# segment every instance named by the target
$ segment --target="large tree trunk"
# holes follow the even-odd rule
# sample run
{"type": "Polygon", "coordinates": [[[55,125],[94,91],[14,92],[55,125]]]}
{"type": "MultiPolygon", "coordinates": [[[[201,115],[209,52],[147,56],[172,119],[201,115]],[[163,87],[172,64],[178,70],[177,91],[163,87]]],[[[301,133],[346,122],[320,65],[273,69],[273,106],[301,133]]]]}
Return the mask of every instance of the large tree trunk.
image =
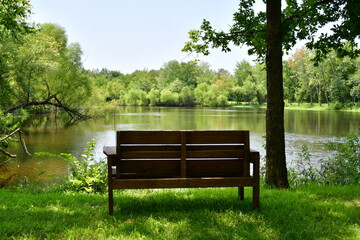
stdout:
{"type": "Polygon", "coordinates": [[[267,46],[266,59],[267,85],[267,102],[266,125],[266,183],[277,187],[278,188],[289,188],[287,174],[285,148],[284,117],[283,83],[282,66],[282,44],[281,21],[281,0],[268,0],[266,4],[267,22],[267,31],[266,42],[267,46]]]}

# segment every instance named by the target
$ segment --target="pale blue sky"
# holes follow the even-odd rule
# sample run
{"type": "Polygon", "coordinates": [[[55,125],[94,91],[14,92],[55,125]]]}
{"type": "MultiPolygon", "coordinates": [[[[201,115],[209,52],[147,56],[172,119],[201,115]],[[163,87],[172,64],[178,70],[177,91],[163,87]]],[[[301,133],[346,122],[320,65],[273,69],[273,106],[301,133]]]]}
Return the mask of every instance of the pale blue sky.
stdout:
{"type": "MultiPolygon", "coordinates": [[[[215,28],[227,30],[232,21],[233,13],[237,10],[238,0],[102,0],[31,0],[33,14],[31,19],[36,23],[55,23],[65,28],[70,42],[79,42],[84,53],[83,58],[83,63],[86,69],[106,68],[124,73],[130,73],[136,70],[150,69],[159,69],[167,62],[171,60],[186,61],[194,60],[196,56],[187,57],[187,53],[181,52],[181,48],[188,39],[188,30],[199,28],[203,19],[210,20],[215,28]]],[[[197,56],[200,60],[208,62],[214,70],[221,68],[227,69],[231,72],[234,70],[236,63],[244,59],[250,60],[255,57],[249,58],[245,46],[241,49],[234,47],[232,53],[222,53],[215,49],[209,57],[197,56]]]]}

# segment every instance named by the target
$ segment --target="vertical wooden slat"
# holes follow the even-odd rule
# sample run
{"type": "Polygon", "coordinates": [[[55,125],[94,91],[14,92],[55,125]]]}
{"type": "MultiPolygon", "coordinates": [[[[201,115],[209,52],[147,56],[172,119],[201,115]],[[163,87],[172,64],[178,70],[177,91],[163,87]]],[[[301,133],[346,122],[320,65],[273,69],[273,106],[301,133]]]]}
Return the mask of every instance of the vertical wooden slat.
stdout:
{"type": "Polygon", "coordinates": [[[249,137],[249,133],[248,131],[244,131],[243,134],[245,135],[244,142],[244,159],[243,161],[244,177],[246,177],[250,176],[250,160],[249,162],[250,154],[249,137]]]}
{"type": "Polygon", "coordinates": [[[186,176],[186,133],[185,131],[181,131],[181,162],[180,167],[181,165],[180,176],[183,178],[187,177],[186,176]]]}

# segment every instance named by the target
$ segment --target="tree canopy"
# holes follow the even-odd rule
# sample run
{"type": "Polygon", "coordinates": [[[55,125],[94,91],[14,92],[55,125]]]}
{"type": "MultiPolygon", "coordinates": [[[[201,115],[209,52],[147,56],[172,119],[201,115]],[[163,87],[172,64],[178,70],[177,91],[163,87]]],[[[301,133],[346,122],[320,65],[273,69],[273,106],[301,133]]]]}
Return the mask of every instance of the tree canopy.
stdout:
{"type": "Polygon", "coordinates": [[[283,73],[282,58],[283,51],[288,51],[300,40],[305,40],[307,47],[315,52],[314,59],[316,63],[321,60],[334,48],[339,56],[356,56],[359,52],[356,41],[360,34],[360,3],[356,0],[285,0],[286,4],[282,11],[282,0],[266,1],[266,12],[255,12],[254,4],[256,0],[244,0],[239,2],[239,7],[233,18],[234,22],[228,32],[215,30],[208,21],[204,20],[199,30],[190,30],[189,35],[190,41],[185,44],[183,51],[202,53],[206,55],[210,53],[210,48],[220,48],[226,52],[231,51],[229,44],[232,43],[236,46],[248,45],[250,54],[254,54],[266,62],[267,78],[267,92],[266,149],[266,183],[281,188],[285,188],[289,186],[287,178],[285,150],[284,119],[283,73]],[[327,25],[331,24],[331,31],[326,33],[318,31],[327,25]]]}

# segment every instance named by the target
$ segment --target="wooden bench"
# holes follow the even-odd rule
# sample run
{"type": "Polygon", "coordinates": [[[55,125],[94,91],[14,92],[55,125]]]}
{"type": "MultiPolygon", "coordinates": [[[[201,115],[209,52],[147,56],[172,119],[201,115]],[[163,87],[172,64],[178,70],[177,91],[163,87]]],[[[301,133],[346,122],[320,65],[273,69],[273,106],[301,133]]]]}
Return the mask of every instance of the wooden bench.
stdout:
{"type": "Polygon", "coordinates": [[[144,189],[167,188],[192,188],[215,187],[238,187],[239,199],[244,200],[244,187],[253,187],[253,193],[252,209],[259,209],[259,152],[250,150],[249,143],[249,131],[226,130],[220,131],[215,131],[117,131],[117,145],[113,147],[105,146],[104,151],[108,161],[108,192],[109,214],[113,214],[113,189],[144,189]],[[252,164],[252,172],[249,165],[252,164]]]}

